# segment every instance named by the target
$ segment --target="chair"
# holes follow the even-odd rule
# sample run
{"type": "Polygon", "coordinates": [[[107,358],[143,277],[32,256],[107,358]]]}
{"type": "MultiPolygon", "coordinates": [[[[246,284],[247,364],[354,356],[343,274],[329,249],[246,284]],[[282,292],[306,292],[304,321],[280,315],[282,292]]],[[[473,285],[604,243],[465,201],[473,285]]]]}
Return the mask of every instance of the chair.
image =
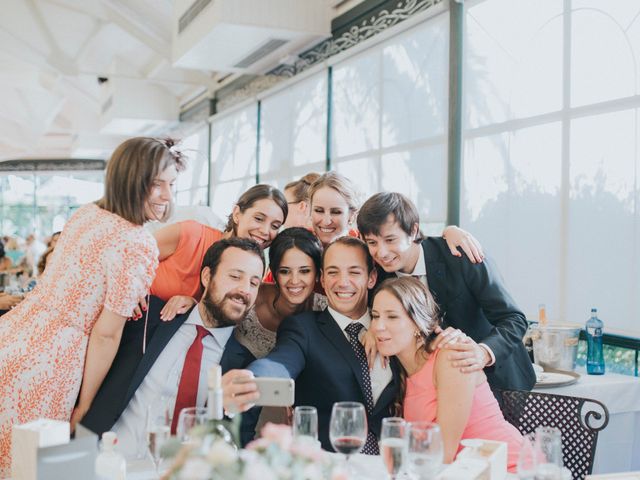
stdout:
{"type": "Polygon", "coordinates": [[[501,408],[505,419],[515,426],[523,435],[534,432],[537,427],[541,426],[556,427],[561,431],[563,460],[564,464],[571,472],[573,480],[580,480],[592,472],[597,440],[598,432],[607,426],[609,419],[609,413],[607,407],[601,402],[590,399],[552,394],[523,391],[501,391],[503,403],[501,408]]]}

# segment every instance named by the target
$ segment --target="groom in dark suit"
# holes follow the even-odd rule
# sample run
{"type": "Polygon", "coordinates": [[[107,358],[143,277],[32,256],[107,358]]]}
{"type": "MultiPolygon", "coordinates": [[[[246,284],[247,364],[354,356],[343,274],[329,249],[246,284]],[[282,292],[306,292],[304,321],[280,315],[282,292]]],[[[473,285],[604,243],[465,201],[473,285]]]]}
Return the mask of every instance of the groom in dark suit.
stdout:
{"type": "MultiPolygon", "coordinates": [[[[99,434],[111,430],[117,432],[122,451],[135,451],[135,445],[144,434],[147,407],[158,403],[163,396],[175,399],[174,423],[180,409],[192,406],[204,406],[207,395],[207,371],[213,364],[220,364],[223,371],[242,368],[255,359],[250,352],[239,344],[232,333],[235,326],[242,321],[255,302],[260,282],[264,272],[264,259],[262,251],[253,240],[232,238],[218,241],[206,251],[201,270],[201,281],[204,287],[203,299],[188,312],[166,322],[160,320],[160,312],[166,303],[155,297],[150,297],[147,321],[129,321],[124,329],[119,350],[107,375],[90,408],[80,423],[99,434]]],[[[243,439],[246,430],[242,427],[243,439]]]]}
{"type": "MultiPolygon", "coordinates": [[[[269,355],[252,363],[244,373],[250,378],[252,373],[256,376],[287,377],[295,379],[295,404],[315,406],[318,412],[319,439],[324,449],[331,450],[329,435],[329,422],[334,401],[354,401],[362,403],[366,409],[368,420],[369,436],[362,453],[376,453],[382,418],[392,415],[392,406],[398,391],[397,377],[391,373],[397,368],[395,363],[384,369],[377,358],[373,370],[369,370],[362,345],[360,340],[370,325],[368,306],[368,289],[375,285],[376,275],[372,259],[362,241],[352,237],[340,237],[324,250],[321,281],[327,296],[329,307],[321,312],[306,312],[284,319],[278,330],[276,347],[269,355]]],[[[245,393],[255,389],[255,383],[250,382],[243,384],[228,382],[229,392],[245,393]]],[[[235,398],[235,405],[238,410],[245,410],[248,406],[235,398]]],[[[255,417],[254,410],[245,417],[255,417]]],[[[243,372],[231,372],[227,375],[239,374],[243,372]]]]}
{"type": "Polygon", "coordinates": [[[451,355],[454,365],[466,373],[483,369],[494,393],[500,390],[530,390],[535,382],[535,375],[529,358],[522,341],[528,325],[525,317],[505,288],[494,264],[488,259],[481,263],[473,263],[465,256],[452,256],[443,238],[423,238],[419,228],[419,214],[414,204],[400,193],[383,192],[374,195],[365,202],[358,214],[358,228],[378,266],[378,282],[388,277],[409,275],[420,279],[430,290],[438,304],[444,325],[459,329],[470,338],[449,346],[457,351],[451,355]]]}

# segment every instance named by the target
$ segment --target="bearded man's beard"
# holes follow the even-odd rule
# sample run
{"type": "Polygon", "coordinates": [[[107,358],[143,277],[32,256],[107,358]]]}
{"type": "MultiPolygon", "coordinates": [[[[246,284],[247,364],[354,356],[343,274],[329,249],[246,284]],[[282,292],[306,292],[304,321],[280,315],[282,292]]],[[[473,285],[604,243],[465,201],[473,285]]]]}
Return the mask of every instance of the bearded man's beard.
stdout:
{"type": "Polygon", "coordinates": [[[203,296],[202,301],[203,304],[208,317],[207,323],[216,324],[211,327],[222,327],[235,326],[244,319],[248,311],[249,300],[246,296],[239,293],[230,294],[226,294],[220,302],[217,302],[212,299],[209,291],[206,291],[203,296]],[[245,305],[245,311],[236,319],[229,317],[224,311],[223,306],[226,301],[230,301],[232,299],[241,299],[245,305]]]}

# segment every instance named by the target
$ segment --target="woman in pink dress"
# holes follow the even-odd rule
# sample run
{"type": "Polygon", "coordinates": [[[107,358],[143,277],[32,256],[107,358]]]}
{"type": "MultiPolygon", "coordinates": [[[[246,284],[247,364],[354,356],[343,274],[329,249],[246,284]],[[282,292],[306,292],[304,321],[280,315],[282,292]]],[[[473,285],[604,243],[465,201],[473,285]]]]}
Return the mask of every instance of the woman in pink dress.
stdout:
{"type": "Polygon", "coordinates": [[[164,220],[170,213],[173,187],[178,171],[184,167],[181,155],[173,150],[173,142],[146,138],[134,138],[124,142],[116,149],[107,165],[104,197],[95,203],[80,207],[66,224],[46,269],[34,290],[18,305],[0,319],[0,478],[9,475],[12,426],[41,418],[78,421],[89,407],[115,356],[126,319],[149,290],[157,266],[158,250],[154,237],[141,226],[148,220],[164,220]]]}
{"type": "Polygon", "coordinates": [[[454,351],[433,349],[434,329],[439,323],[438,309],[428,289],[418,280],[411,277],[401,277],[387,280],[380,285],[373,300],[371,329],[376,338],[378,352],[385,356],[396,356],[402,367],[400,396],[396,405],[398,415],[402,415],[407,421],[427,421],[439,423],[443,438],[445,463],[451,463],[460,449],[460,440],[470,438],[502,441],[508,444],[508,470],[514,473],[523,438],[516,428],[505,420],[483,372],[462,373],[449,357],[454,351]]]}

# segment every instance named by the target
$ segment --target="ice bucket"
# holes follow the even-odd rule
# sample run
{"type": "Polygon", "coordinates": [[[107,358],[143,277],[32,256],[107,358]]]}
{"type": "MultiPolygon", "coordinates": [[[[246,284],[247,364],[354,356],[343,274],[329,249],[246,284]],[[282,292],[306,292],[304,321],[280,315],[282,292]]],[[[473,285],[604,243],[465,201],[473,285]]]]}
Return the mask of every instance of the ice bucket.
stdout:
{"type": "Polygon", "coordinates": [[[548,324],[545,326],[532,326],[530,336],[533,343],[534,362],[546,369],[547,368],[569,371],[573,371],[575,368],[579,336],[582,325],[565,323],[559,323],[557,324],[548,324]]]}

